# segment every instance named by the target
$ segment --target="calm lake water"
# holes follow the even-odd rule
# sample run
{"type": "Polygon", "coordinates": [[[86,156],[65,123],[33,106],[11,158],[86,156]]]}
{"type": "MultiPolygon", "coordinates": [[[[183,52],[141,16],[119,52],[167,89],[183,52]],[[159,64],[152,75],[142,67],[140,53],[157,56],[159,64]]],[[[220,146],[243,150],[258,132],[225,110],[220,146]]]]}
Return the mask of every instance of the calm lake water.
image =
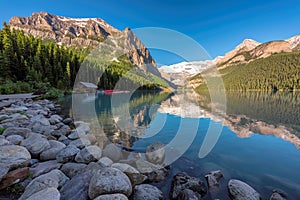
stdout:
{"type": "MultiPolygon", "coordinates": [[[[76,101],[76,108],[94,107],[97,120],[110,140],[114,143],[129,147],[138,152],[143,152],[147,146],[157,141],[168,144],[175,138],[183,122],[187,125],[181,129],[187,137],[181,137],[182,143],[186,144],[184,140],[189,140],[190,135],[196,130],[196,134],[184,154],[171,165],[171,177],[178,171],[185,171],[190,175],[199,177],[204,181],[204,175],[213,170],[221,170],[224,176],[218,189],[211,190],[205,199],[228,199],[226,185],[229,179],[234,178],[244,181],[253,187],[262,195],[263,199],[269,199],[273,189],[280,189],[288,194],[288,199],[300,199],[300,117],[300,93],[228,93],[226,114],[222,116],[214,116],[210,111],[210,101],[208,97],[195,95],[191,98],[187,98],[181,94],[169,95],[152,92],[137,92],[132,95],[131,94],[99,95],[95,98],[83,96],[76,101]],[[203,158],[198,158],[199,150],[210,127],[222,130],[219,139],[208,155],[203,158]]],[[[71,97],[66,97],[60,101],[64,113],[68,115],[74,114],[74,105],[71,109],[71,97]]],[[[169,188],[170,178],[165,183],[157,183],[166,194],[169,188]]]]}

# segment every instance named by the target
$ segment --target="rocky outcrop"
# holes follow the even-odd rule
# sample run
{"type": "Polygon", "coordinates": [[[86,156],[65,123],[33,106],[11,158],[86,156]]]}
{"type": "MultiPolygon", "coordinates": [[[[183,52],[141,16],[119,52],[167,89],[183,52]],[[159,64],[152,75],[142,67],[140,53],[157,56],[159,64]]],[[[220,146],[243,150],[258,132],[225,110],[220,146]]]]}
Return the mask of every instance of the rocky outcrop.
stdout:
{"type": "Polygon", "coordinates": [[[260,194],[247,184],[239,180],[231,179],[228,184],[228,188],[229,192],[230,195],[233,200],[259,200],[261,199],[260,194]]]}

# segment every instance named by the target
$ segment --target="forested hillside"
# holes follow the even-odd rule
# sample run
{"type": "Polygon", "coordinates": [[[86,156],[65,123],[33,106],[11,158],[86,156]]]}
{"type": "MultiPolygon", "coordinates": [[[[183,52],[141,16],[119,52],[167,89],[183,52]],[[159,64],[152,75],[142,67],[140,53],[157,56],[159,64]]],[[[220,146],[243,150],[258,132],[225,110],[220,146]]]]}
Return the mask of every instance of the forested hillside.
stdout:
{"type": "MultiPolygon", "coordinates": [[[[271,55],[270,57],[258,59],[246,64],[239,64],[230,66],[220,70],[224,83],[226,90],[235,91],[239,91],[241,90],[246,91],[250,90],[271,91],[278,91],[276,90],[289,91],[300,90],[300,52],[292,52],[288,53],[280,53],[271,55]]],[[[191,77],[191,80],[201,80],[201,74],[191,77]]],[[[197,89],[198,91],[202,90],[206,87],[205,84],[201,84],[197,89]]],[[[209,69],[207,72],[209,73],[209,69]]]]}
{"type": "MultiPolygon", "coordinates": [[[[1,84],[0,89],[0,93],[6,93],[29,92],[49,87],[53,87],[64,90],[72,88],[77,72],[85,58],[89,54],[89,49],[87,48],[80,50],[69,47],[64,47],[50,41],[44,41],[30,35],[28,36],[21,31],[17,30],[10,30],[8,26],[4,23],[4,28],[0,32],[0,71],[1,69],[0,80],[1,84]]],[[[111,62],[109,66],[105,68],[99,64],[99,61],[95,62],[91,61],[88,65],[104,69],[103,77],[99,81],[98,88],[109,89],[113,89],[113,87],[120,77],[128,71],[133,69],[134,65],[128,61],[126,57],[120,58],[120,62],[111,62]]],[[[129,83],[137,83],[141,85],[145,85],[144,88],[150,89],[163,86],[167,88],[168,84],[160,78],[150,74],[150,75],[140,72],[132,76],[127,77],[129,83]]]]}

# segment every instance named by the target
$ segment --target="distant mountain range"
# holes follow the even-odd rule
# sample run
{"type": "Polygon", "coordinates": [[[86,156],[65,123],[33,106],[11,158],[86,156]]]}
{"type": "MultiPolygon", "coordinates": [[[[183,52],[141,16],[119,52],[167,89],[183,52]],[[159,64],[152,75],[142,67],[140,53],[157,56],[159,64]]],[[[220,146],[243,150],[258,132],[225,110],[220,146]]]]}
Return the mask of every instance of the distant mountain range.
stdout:
{"type": "Polygon", "coordinates": [[[216,65],[220,69],[239,64],[244,64],[249,63],[260,58],[266,58],[274,54],[282,53],[287,52],[300,51],[300,34],[285,40],[272,41],[264,43],[260,43],[254,40],[250,39],[246,39],[232,50],[227,53],[223,56],[218,56],[212,60],[193,62],[185,62],[168,66],[162,66],[159,70],[163,76],[167,79],[171,81],[175,84],[182,85],[186,79],[195,75],[199,73],[208,68],[216,65]]]}
{"type": "MultiPolygon", "coordinates": [[[[116,50],[122,50],[126,49],[126,53],[131,62],[146,72],[149,72],[159,76],[161,76],[157,69],[155,61],[146,47],[130,29],[126,28],[125,30],[121,31],[99,18],[73,18],[58,16],[44,12],[36,12],[28,17],[12,17],[8,25],[12,29],[22,30],[25,34],[29,34],[47,41],[52,41],[58,44],[68,46],[72,46],[76,48],[86,48],[88,47],[93,48],[105,42],[111,46],[109,50],[112,53],[118,52],[116,50]]],[[[113,60],[117,61],[116,55],[109,55],[113,60]]]]}

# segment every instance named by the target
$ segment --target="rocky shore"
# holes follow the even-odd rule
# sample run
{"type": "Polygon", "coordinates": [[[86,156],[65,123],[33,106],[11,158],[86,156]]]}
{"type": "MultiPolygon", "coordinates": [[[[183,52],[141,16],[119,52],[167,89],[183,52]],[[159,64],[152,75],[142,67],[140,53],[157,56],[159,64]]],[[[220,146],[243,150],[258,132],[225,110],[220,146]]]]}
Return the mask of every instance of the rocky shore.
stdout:
{"type": "MultiPolygon", "coordinates": [[[[60,106],[48,100],[17,99],[19,100],[2,100],[0,110],[0,199],[41,200],[85,200],[89,199],[104,200],[116,199],[121,200],[131,199],[135,200],[154,199],[209,199],[208,192],[219,187],[219,183],[223,178],[221,171],[212,171],[204,177],[193,177],[181,171],[170,178],[170,167],[162,165],[164,157],[163,143],[155,143],[148,146],[145,158],[136,153],[125,152],[111,142],[103,146],[98,144],[97,134],[92,131],[88,123],[80,121],[74,121],[70,118],[64,118],[58,114],[60,110],[60,106]],[[164,182],[168,178],[172,180],[168,194],[164,194],[154,183],[164,182]]],[[[249,185],[239,180],[232,179],[227,183],[228,193],[225,199],[253,200],[261,199],[261,195],[249,185]]],[[[286,195],[280,191],[274,190],[270,199],[286,199],[286,195]]]]}

